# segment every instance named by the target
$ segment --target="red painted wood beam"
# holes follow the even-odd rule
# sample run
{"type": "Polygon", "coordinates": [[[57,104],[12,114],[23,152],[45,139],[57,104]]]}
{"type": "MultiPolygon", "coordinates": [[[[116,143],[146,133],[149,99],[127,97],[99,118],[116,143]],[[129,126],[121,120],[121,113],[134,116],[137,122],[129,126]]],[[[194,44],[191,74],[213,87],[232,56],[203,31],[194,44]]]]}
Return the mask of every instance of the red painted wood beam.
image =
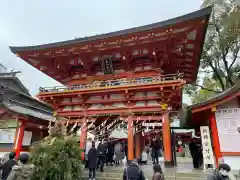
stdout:
{"type": "MultiPolygon", "coordinates": [[[[157,96],[155,97],[146,97],[130,98],[129,99],[127,98],[112,99],[106,100],[105,99],[99,100],[88,100],[84,102],[59,102],[58,107],[65,106],[79,105],[86,104],[96,104],[100,103],[103,104],[107,104],[119,102],[136,101],[140,101],[157,100],[161,100],[164,98],[157,96]]],[[[166,95],[164,92],[164,96],[167,100],[168,98],[172,99],[171,95],[166,95]]],[[[174,103],[178,103],[176,102],[178,101],[174,102],[174,103]]]]}
{"type": "Polygon", "coordinates": [[[162,120],[162,116],[158,116],[152,115],[154,116],[133,116],[132,115],[133,121],[155,121],[162,120]]]}
{"type": "MultiPolygon", "coordinates": [[[[136,106],[129,108],[123,108],[105,109],[92,110],[90,109],[86,110],[86,115],[96,115],[113,114],[118,114],[129,113],[129,109],[131,109],[131,112],[135,113],[152,112],[158,112],[160,113],[165,111],[159,106],[143,107],[134,107],[136,106]]],[[[83,116],[85,112],[83,111],[72,111],[66,112],[68,111],[58,111],[58,114],[61,116],[77,116],[75,115],[83,116]]]]}
{"type": "Polygon", "coordinates": [[[56,96],[54,97],[68,96],[74,96],[84,94],[88,94],[105,92],[109,93],[112,92],[125,91],[127,87],[128,90],[135,90],[141,88],[141,90],[145,90],[153,88],[169,87],[176,86],[182,86],[184,85],[184,81],[182,80],[173,80],[171,81],[164,81],[154,84],[136,84],[132,86],[113,86],[109,88],[103,87],[104,88],[92,89],[87,89],[71,90],[59,92],[40,92],[38,95],[39,98],[44,97],[51,97],[56,96]]]}

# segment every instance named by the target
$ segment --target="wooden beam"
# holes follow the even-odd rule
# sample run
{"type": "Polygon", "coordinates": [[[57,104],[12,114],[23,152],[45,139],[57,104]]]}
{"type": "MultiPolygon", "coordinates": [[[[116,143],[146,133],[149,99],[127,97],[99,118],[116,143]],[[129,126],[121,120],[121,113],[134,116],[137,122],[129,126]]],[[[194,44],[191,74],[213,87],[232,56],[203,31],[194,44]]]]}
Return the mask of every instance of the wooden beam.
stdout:
{"type": "MultiPolygon", "coordinates": [[[[96,110],[90,109],[86,110],[86,116],[87,115],[97,115],[114,114],[119,115],[130,112],[129,111],[130,108],[132,112],[133,113],[137,113],[152,112],[156,112],[160,113],[165,111],[159,104],[158,106],[136,107],[138,106],[126,107],[112,108],[106,109],[108,108],[100,109],[94,109],[96,110]]],[[[76,115],[82,116],[85,112],[83,111],[60,111],[59,109],[58,114],[61,116],[67,116],[65,117],[72,116],[78,116],[76,115]]]]}

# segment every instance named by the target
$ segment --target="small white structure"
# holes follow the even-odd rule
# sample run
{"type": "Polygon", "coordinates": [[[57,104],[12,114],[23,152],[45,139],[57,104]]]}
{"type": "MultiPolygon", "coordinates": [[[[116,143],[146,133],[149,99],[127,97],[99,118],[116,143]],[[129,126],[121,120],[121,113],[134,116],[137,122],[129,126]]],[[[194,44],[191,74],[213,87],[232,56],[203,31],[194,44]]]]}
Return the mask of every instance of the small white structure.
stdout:
{"type": "Polygon", "coordinates": [[[127,129],[117,128],[113,130],[109,137],[112,138],[117,139],[121,139],[128,138],[128,134],[127,129]]]}

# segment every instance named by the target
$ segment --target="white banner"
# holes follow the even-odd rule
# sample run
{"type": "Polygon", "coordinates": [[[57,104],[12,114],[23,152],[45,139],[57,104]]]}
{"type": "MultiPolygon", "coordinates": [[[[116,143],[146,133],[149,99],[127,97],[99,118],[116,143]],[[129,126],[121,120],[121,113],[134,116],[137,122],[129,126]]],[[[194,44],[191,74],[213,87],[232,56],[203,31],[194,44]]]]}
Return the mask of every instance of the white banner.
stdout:
{"type": "Polygon", "coordinates": [[[215,113],[216,117],[216,121],[217,125],[221,152],[240,152],[240,143],[236,143],[236,142],[240,142],[240,134],[237,129],[240,123],[240,108],[230,108],[226,109],[220,109],[215,113]]]}
{"type": "Polygon", "coordinates": [[[32,133],[33,132],[28,131],[24,131],[24,135],[22,143],[23,146],[30,146],[31,145],[32,133]]]}
{"type": "Polygon", "coordinates": [[[201,135],[202,146],[204,165],[204,167],[208,167],[206,166],[211,165],[214,167],[215,167],[215,163],[213,162],[215,162],[213,154],[211,142],[211,138],[209,130],[209,127],[207,126],[202,126],[200,127],[201,135]]]}

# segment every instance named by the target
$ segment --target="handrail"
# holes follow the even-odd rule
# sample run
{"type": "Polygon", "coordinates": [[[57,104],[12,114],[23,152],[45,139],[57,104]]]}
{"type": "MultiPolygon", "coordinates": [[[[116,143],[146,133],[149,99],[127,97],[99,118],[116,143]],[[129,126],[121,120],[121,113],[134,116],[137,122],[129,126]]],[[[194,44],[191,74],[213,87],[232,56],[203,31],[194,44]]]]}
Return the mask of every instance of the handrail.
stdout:
{"type": "Polygon", "coordinates": [[[115,87],[121,86],[141,84],[151,84],[165,81],[178,80],[183,78],[183,74],[182,73],[178,73],[178,74],[165,75],[159,76],[146,77],[136,78],[129,79],[125,78],[113,80],[97,81],[95,81],[91,84],[86,84],[74,85],[66,87],[65,86],[45,87],[46,88],[40,87],[39,89],[40,93],[49,92],[62,92],[70,90],[77,90],[90,89],[115,87]]]}

